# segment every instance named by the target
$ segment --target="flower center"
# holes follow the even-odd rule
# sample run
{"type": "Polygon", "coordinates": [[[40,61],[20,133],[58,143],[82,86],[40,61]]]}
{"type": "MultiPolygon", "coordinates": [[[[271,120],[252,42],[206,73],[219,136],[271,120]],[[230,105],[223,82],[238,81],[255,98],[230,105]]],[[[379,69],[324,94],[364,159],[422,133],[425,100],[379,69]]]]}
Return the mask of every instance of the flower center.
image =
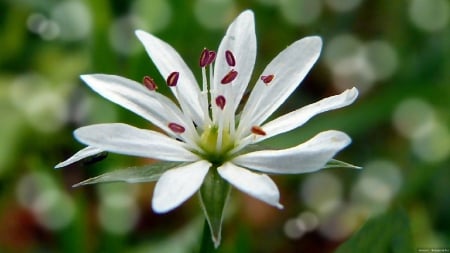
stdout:
{"type": "Polygon", "coordinates": [[[214,125],[209,125],[203,132],[201,135],[200,140],[199,146],[202,148],[205,153],[204,155],[207,156],[208,160],[213,161],[220,162],[225,159],[227,154],[235,145],[234,141],[232,137],[228,131],[224,129],[221,134],[221,140],[219,140],[219,131],[219,127],[214,125]],[[218,141],[220,142],[218,146],[218,141]]]}

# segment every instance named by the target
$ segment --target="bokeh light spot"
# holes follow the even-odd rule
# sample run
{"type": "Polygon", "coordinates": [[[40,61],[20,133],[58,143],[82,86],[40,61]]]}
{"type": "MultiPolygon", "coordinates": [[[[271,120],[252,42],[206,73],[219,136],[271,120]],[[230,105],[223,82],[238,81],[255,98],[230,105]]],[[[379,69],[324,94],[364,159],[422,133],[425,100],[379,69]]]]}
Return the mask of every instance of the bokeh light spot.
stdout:
{"type": "Polygon", "coordinates": [[[32,13],[27,19],[27,26],[29,30],[41,36],[41,38],[45,39],[46,40],[52,40],[57,38],[60,34],[60,29],[59,25],[55,22],[46,18],[45,16],[39,13],[32,13]]]}
{"type": "Polygon", "coordinates": [[[201,25],[208,29],[221,29],[227,26],[229,22],[233,19],[235,6],[234,2],[230,0],[196,0],[194,7],[194,13],[196,18],[201,25]]]}
{"type": "Polygon", "coordinates": [[[341,206],[332,212],[321,224],[319,228],[320,233],[327,238],[332,240],[339,241],[343,240],[350,236],[361,224],[364,220],[364,213],[362,209],[357,206],[348,204],[341,206]]]}
{"type": "Polygon", "coordinates": [[[347,12],[352,10],[359,6],[361,4],[362,0],[326,0],[325,2],[327,3],[330,8],[337,12],[347,12]]]}
{"type": "Polygon", "coordinates": [[[409,8],[409,15],[412,23],[417,27],[423,30],[428,32],[432,32],[443,29],[447,26],[449,20],[450,12],[450,5],[448,0],[411,0],[409,8]]]}
{"type": "Polygon", "coordinates": [[[125,234],[129,232],[133,229],[136,224],[139,217],[139,210],[133,198],[126,193],[110,193],[101,203],[100,207],[98,211],[99,218],[102,228],[111,233],[120,235],[125,234]]]}
{"type": "Polygon", "coordinates": [[[114,20],[110,27],[109,32],[109,40],[113,49],[117,52],[124,55],[131,55],[139,52],[144,49],[138,40],[135,35],[135,30],[146,26],[144,21],[135,15],[127,15],[121,17],[114,20]]]}
{"type": "Polygon", "coordinates": [[[330,69],[333,75],[333,84],[340,90],[347,89],[356,86],[362,94],[372,88],[375,82],[386,79],[394,73],[398,64],[398,59],[395,49],[386,41],[371,41],[364,43],[351,34],[344,34],[332,38],[325,48],[325,62],[330,69]]]}
{"type": "Polygon", "coordinates": [[[79,1],[63,1],[65,2],[58,3],[53,9],[51,13],[51,19],[58,25],[60,29],[59,38],[63,40],[70,41],[74,41],[81,40],[87,38],[91,31],[92,22],[90,13],[88,8],[83,2],[79,1]]]}
{"type": "Polygon", "coordinates": [[[368,60],[373,70],[377,80],[382,80],[387,78],[391,76],[395,71],[398,63],[396,51],[388,42],[379,40],[381,41],[372,41],[365,44],[365,53],[368,60]]]}
{"type": "Polygon", "coordinates": [[[279,5],[281,12],[286,20],[290,23],[294,25],[306,25],[312,23],[317,20],[321,13],[322,9],[322,1],[312,0],[280,0],[279,5]]]}
{"type": "Polygon", "coordinates": [[[342,198],[342,184],[338,178],[332,174],[324,172],[309,175],[303,183],[301,187],[301,197],[305,204],[309,207],[316,211],[320,214],[325,215],[330,212],[335,208],[341,204],[342,198]]]}
{"type": "Polygon", "coordinates": [[[351,195],[352,202],[365,207],[368,211],[369,215],[376,214],[383,212],[402,185],[403,177],[398,167],[392,162],[385,160],[377,160],[371,162],[365,166],[364,166],[358,179],[352,190],[351,195]]]}
{"type": "Polygon", "coordinates": [[[154,33],[162,30],[167,27],[172,17],[172,11],[169,1],[161,0],[154,0],[150,1],[144,0],[137,0],[132,3],[131,10],[132,15],[136,17],[140,20],[139,24],[142,25],[140,28],[148,32],[154,33]]]}
{"type": "Polygon", "coordinates": [[[435,114],[433,108],[425,101],[421,99],[417,98],[409,98],[404,100],[396,107],[392,118],[393,124],[398,133],[404,137],[411,139],[421,135],[425,132],[429,131],[428,129],[430,128],[435,120],[435,114]]]}
{"type": "Polygon", "coordinates": [[[19,181],[17,185],[16,191],[18,202],[24,207],[30,210],[33,214],[38,222],[44,227],[51,230],[57,230],[62,229],[68,225],[73,220],[76,209],[71,197],[57,189],[55,182],[50,176],[45,173],[39,172],[33,172],[23,176],[19,181]]]}
{"type": "Polygon", "coordinates": [[[428,128],[419,135],[415,137],[412,141],[412,147],[414,152],[418,157],[427,162],[437,162],[442,161],[447,158],[450,154],[450,133],[447,127],[439,122],[434,121],[429,128],[428,128]]]}
{"type": "Polygon", "coordinates": [[[297,239],[302,237],[306,231],[306,229],[305,225],[301,220],[297,218],[292,218],[294,219],[290,219],[285,222],[283,229],[286,236],[291,239],[297,239]]]}
{"type": "Polygon", "coordinates": [[[126,234],[134,228],[138,220],[140,213],[136,202],[137,186],[126,184],[104,184],[97,187],[101,203],[98,212],[99,220],[102,228],[110,233],[120,235],[126,234]]]}
{"type": "Polygon", "coordinates": [[[304,211],[306,212],[302,212],[298,217],[303,223],[305,226],[306,231],[309,231],[307,232],[314,230],[318,227],[319,223],[319,219],[317,215],[312,212],[308,211],[304,211]]]}
{"type": "Polygon", "coordinates": [[[74,217],[75,213],[75,205],[73,201],[67,194],[63,193],[55,189],[50,191],[45,191],[41,194],[39,196],[33,210],[38,222],[45,227],[52,230],[58,230],[63,228],[70,224],[74,217]]]}
{"type": "Polygon", "coordinates": [[[62,95],[58,93],[58,90],[53,89],[48,81],[40,75],[34,74],[24,74],[16,78],[9,87],[9,97],[11,102],[17,109],[23,113],[29,124],[37,130],[46,133],[57,131],[63,126],[67,118],[66,104],[62,95]]]}

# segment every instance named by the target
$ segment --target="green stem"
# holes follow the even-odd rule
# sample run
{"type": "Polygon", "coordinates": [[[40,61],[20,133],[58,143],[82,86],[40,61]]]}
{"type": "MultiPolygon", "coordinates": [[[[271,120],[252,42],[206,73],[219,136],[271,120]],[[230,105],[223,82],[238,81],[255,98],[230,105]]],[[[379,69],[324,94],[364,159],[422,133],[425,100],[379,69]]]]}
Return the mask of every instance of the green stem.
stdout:
{"type": "Polygon", "coordinates": [[[215,252],[216,250],[212,240],[211,239],[211,234],[207,219],[206,221],[205,219],[204,225],[203,232],[200,249],[199,253],[208,253],[215,252]]]}

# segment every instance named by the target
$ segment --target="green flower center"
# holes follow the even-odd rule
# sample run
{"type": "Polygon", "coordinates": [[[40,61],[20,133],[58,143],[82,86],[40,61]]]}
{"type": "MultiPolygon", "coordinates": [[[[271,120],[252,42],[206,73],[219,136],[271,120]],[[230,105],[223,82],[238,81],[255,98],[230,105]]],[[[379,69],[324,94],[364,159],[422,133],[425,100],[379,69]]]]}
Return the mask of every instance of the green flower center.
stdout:
{"type": "Polygon", "coordinates": [[[222,163],[227,157],[229,151],[233,148],[235,144],[233,139],[230,135],[229,131],[225,129],[222,131],[220,144],[218,143],[219,139],[219,128],[215,125],[209,125],[201,135],[200,140],[199,146],[203,149],[204,153],[204,157],[209,161],[215,163],[222,163]]]}

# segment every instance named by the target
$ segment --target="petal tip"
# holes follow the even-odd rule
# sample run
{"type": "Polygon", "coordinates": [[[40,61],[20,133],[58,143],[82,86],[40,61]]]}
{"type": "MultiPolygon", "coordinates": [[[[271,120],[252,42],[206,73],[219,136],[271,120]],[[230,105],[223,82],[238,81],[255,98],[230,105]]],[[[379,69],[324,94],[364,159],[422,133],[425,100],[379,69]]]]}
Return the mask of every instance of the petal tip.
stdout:
{"type": "Polygon", "coordinates": [[[277,208],[281,210],[285,208],[284,207],[282,204],[278,203],[274,206],[277,208]]]}
{"type": "Polygon", "coordinates": [[[140,39],[142,37],[146,36],[148,33],[143,30],[137,29],[139,30],[135,30],[135,35],[140,39]]]}
{"type": "Polygon", "coordinates": [[[63,167],[64,167],[63,164],[63,162],[62,162],[58,163],[58,164],[54,166],[54,169],[59,169],[63,167]]]}
{"type": "Polygon", "coordinates": [[[248,16],[249,18],[253,18],[254,14],[254,12],[250,9],[246,9],[248,10],[245,10],[242,12],[241,13],[239,16],[243,16],[241,17],[248,16]]]}
{"type": "Polygon", "coordinates": [[[155,201],[155,198],[153,198],[152,205],[152,209],[155,213],[160,214],[164,214],[172,210],[177,207],[172,207],[164,204],[159,201],[155,201]]]}
{"type": "Polygon", "coordinates": [[[358,97],[359,93],[359,90],[355,87],[354,87],[349,90],[349,94],[350,96],[355,98],[358,97]]]}
{"type": "Polygon", "coordinates": [[[317,35],[313,35],[315,36],[309,36],[302,39],[308,41],[311,45],[317,47],[319,49],[323,48],[322,47],[323,42],[321,37],[317,35]]]}

